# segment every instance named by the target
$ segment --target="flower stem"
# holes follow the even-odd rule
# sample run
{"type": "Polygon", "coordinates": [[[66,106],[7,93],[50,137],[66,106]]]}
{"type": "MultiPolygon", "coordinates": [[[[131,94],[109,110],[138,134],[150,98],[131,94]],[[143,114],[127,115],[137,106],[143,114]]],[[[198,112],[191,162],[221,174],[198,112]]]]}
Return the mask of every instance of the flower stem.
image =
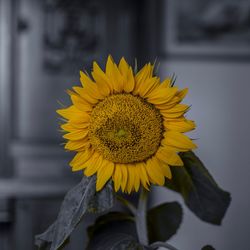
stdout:
{"type": "Polygon", "coordinates": [[[142,188],[140,193],[138,205],[136,214],[135,219],[137,232],[139,241],[142,245],[146,246],[148,245],[148,241],[147,222],[147,200],[148,192],[143,188],[142,188]]]}
{"type": "Polygon", "coordinates": [[[125,199],[121,196],[117,195],[118,202],[119,200],[123,205],[127,207],[133,215],[136,215],[137,211],[135,207],[132,203],[125,199]]]}

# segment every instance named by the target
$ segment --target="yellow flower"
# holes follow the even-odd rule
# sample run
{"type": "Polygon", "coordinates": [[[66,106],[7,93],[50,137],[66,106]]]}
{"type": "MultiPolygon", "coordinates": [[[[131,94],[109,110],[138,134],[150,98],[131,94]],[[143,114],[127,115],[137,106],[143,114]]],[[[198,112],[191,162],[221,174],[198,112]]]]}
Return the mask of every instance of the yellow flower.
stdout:
{"type": "Polygon", "coordinates": [[[147,190],[151,184],[164,185],[165,177],[171,179],[171,172],[169,166],[182,166],[183,162],[177,153],[197,148],[195,144],[183,133],[195,129],[195,123],[183,117],[190,106],[180,103],[187,93],[187,89],[180,90],[176,87],[171,86],[171,79],[167,78],[161,83],[159,77],[153,75],[153,65],[147,63],[136,75],[123,57],[117,66],[115,63],[110,55],[107,60],[105,73],[94,61],[93,66],[92,77],[80,71],[80,80],[83,87],[75,87],[68,91],[73,103],[70,107],[56,111],[67,120],[61,127],[66,132],[63,137],[68,140],[65,145],[65,149],[78,152],[70,163],[73,171],[83,170],[86,176],[97,175],[96,190],[101,190],[109,179],[113,179],[115,191],[120,189],[124,192],[138,191],[141,184],[147,190]]]}

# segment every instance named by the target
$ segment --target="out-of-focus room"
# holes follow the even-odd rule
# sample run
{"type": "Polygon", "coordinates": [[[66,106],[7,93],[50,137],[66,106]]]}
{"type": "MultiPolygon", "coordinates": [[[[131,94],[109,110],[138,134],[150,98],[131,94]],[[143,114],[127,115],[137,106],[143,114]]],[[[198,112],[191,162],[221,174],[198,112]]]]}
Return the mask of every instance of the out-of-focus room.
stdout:
{"type": "MultiPolygon", "coordinates": [[[[250,107],[250,0],[244,0],[96,0],[0,0],[0,250],[27,250],[36,249],[33,236],[42,232],[55,220],[62,200],[67,190],[80,180],[81,174],[71,172],[69,165],[72,154],[64,151],[59,124],[60,120],[55,110],[70,103],[66,90],[79,83],[79,70],[91,71],[93,61],[97,61],[103,68],[110,53],[117,63],[123,55],[132,66],[137,60],[139,67],[150,61],[156,63],[158,72],[162,78],[176,74],[176,84],[181,88],[189,87],[189,93],[186,102],[192,106],[188,114],[189,118],[196,121],[197,128],[191,135],[198,145],[197,153],[221,187],[231,193],[232,201],[221,227],[202,222],[183,206],[184,216],[178,234],[171,238],[170,243],[182,250],[194,250],[211,243],[217,250],[248,250],[250,243],[250,221],[249,216],[250,204],[249,191],[250,167],[249,149],[250,107]]],[[[65,249],[70,250],[84,249],[87,239],[85,227],[79,225],[65,249]]],[[[154,190],[150,201],[152,205],[164,200],[184,202],[178,194],[166,189],[154,190]]],[[[93,221],[91,217],[85,220],[93,221]]]]}

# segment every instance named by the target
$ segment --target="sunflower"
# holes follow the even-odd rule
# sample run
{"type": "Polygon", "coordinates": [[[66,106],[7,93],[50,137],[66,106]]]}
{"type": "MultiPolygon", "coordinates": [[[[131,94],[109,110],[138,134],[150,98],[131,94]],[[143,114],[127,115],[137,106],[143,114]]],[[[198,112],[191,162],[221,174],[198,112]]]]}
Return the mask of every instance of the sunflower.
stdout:
{"type": "Polygon", "coordinates": [[[67,141],[65,145],[65,150],[76,151],[76,155],[70,163],[73,171],[83,170],[85,176],[97,175],[96,190],[101,190],[108,180],[112,179],[115,191],[121,190],[127,193],[138,191],[141,185],[148,190],[150,184],[164,185],[166,178],[172,179],[171,171],[169,166],[183,166],[183,162],[177,153],[195,149],[196,145],[184,133],[192,130],[196,127],[194,122],[184,117],[190,106],[180,103],[187,93],[187,89],[180,90],[172,84],[171,78],[167,78],[162,83],[159,78],[153,74],[154,66],[148,63],[138,73],[134,73],[123,57],[117,66],[110,55],[107,60],[105,72],[100,68],[96,62],[93,63],[92,77],[86,73],[80,72],[81,87],[76,86],[71,90],[67,90],[73,104],[67,108],[56,111],[67,121],[61,127],[65,133],[63,136],[67,141]]]}

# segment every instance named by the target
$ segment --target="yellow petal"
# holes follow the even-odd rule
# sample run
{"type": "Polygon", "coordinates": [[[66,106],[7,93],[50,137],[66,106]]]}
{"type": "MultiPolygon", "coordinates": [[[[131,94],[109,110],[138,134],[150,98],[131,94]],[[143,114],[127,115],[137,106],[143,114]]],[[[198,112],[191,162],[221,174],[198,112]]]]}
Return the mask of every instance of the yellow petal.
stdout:
{"type": "Polygon", "coordinates": [[[95,61],[93,64],[93,70],[92,75],[101,94],[105,96],[107,96],[114,91],[107,76],[106,75],[95,61]]]}
{"type": "Polygon", "coordinates": [[[163,185],[165,181],[164,176],[161,170],[160,163],[157,159],[156,157],[151,157],[153,158],[148,159],[146,163],[146,169],[148,176],[152,179],[153,183],[155,183],[162,186],[163,185]]]}
{"type": "Polygon", "coordinates": [[[109,80],[110,85],[112,86],[112,89],[114,92],[115,88],[116,82],[114,82],[114,80],[112,76],[113,74],[113,67],[114,61],[111,55],[109,55],[106,63],[106,74],[109,80]]]}
{"type": "Polygon", "coordinates": [[[167,88],[161,89],[163,88],[157,89],[156,89],[149,94],[147,100],[152,103],[155,104],[161,104],[168,103],[175,95],[178,90],[177,86],[172,88],[167,88]]]}
{"type": "Polygon", "coordinates": [[[129,93],[133,91],[134,87],[134,77],[132,68],[128,65],[124,58],[123,57],[120,61],[119,66],[118,66],[120,71],[123,78],[123,88],[126,93],[129,93]]]}
{"type": "Polygon", "coordinates": [[[125,191],[127,183],[128,177],[128,172],[126,164],[119,164],[122,174],[121,188],[123,192],[125,191]]]}
{"type": "Polygon", "coordinates": [[[158,87],[160,83],[160,79],[157,77],[154,77],[147,79],[143,84],[142,83],[138,89],[139,95],[142,97],[147,97],[152,91],[158,87]]]}
{"type": "Polygon", "coordinates": [[[70,163],[71,168],[72,166],[72,171],[78,171],[86,168],[96,160],[99,155],[95,153],[92,149],[88,148],[87,147],[84,151],[78,152],[78,153],[73,159],[70,163]]]}
{"type": "Polygon", "coordinates": [[[152,66],[149,64],[147,64],[136,74],[135,79],[135,87],[133,91],[134,96],[139,94],[139,90],[142,84],[144,84],[144,83],[147,79],[152,77],[152,66]]]}
{"type": "MultiPolygon", "coordinates": [[[[90,123],[84,123],[80,124],[80,127],[74,126],[76,125],[71,123],[67,122],[69,123],[62,124],[61,127],[64,131],[72,132],[79,131],[83,131],[83,129],[85,129],[89,127],[90,123]]],[[[80,123],[76,124],[79,125],[79,124],[80,123]]]]}
{"type": "Polygon", "coordinates": [[[124,57],[122,57],[119,63],[119,66],[118,67],[120,71],[123,76],[127,76],[128,70],[129,70],[129,66],[124,57]]]}
{"type": "Polygon", "coordinates": [[[176,95],[181,99],[185,99],[184,98],[188,92],[188,88],[186,88],[180,91],[178,91],[176,95]]]}
{"type": "Polygon", "coordinates": [[[64,109],[58,109],[56,112],[63,117],[69,120],[70,119],[76,119],[76,118],[85,116],[84,112],[83,112],[79,110],[74,106],[73,105],[69,107],[64,109]]]}
{"type": "Polygon", "coordinates": [[[90,85],[91,86],[92,84],[96,84],[90,79],[90,77],[81,71],[80,72],[80,81],[84,89],[85,87],[90,85]]]}
{"type": "Polygon", "coordinates": [[[112,57],[110,56],[109,56],[107,61],[106,68],[106,73],[109,79],[112,83],[113,88],[117,94],[123,91],[123,79],[121,74],[117,66],[113,61],[112,57]]]}
{"type": "Polygon", "coordinates": [[[101,190],[106,183],[111,177],[113,175],[114,169],[114,163],[112,162],[107,161],[103,161],[102,166],[98,169],[97,176],[96,189],[97,191],[101,190]]]}
{"type": "Polygon", "coordinates": [[[127,166],[128,172],[128,176],[127,187],[126,189],[128,193],[132,193],[130,192],[133,191],[135,187],[135,176],[134,165],[132,164],[128,164],[127,166]]]}
{"type": "Polygon", "coordinates": [[[69,164],[72,168],[74,165],[74,164],[79,163],[79,162],[82,157],[82,155],[86,152],[85,151],[81,152],[77,152],[76,154],[69,164]]]}
{"type": "Polygon", "coordinates": [[[165,103],[161,104],[154,104],[156,108],[164,111],[165,110],[171,109],[172,108],[178,104],[181,100],[179,97],[175,96],[172,99],[165,103]]]}
{"type": "Polygon", "coordinates": [[[177,104],[177,105],[167,111],[168,113],[172,113],[185,112],[190,108],[190,106],[185,104],[177,104]]]}
{"type": "Polygon", "coordinates": [[[81,71],[80,72],[80,80],[82,84],[85,87],[83,88],[86,93],[93,98],[98,99],[102,99],[104,97],[100,92],[96,84],[91,80],[90,79],[86,74],[81,71]]]}
{"type": "Polygon", "coordinates": [[[92,105],[85,101],[80,96],[76,95],[72,95],[70,96],[72,101],[72,102],[76,108],[80,110],[81,111],[92,111],[93,108],[92,105]]]}
{"type": "Polygon", "coordinates": [[[145,79],[150,78],[151,78],[153,73],[154,67],[154,65],[152,65],[149,63],[145,65],[136,75],[136,81],[139,82],[139,81],[143,82],[145,79]]]}
{"type": "Polygon", "coordinates": [[[83,130],[85,131],[80,130],[76,130],[78,131],[71,132],[64,135],[63,134],[63,138],[70,140],[80,140],[85,138],[88,134],[88,130],[83,130]]]}
{"type": "Polygon", "coordinates": [[[106,73],[108,77],[112,75],[113,69],[113,65],[114,61],[111,55],[109,55],[106,63],[106,73]]]}
{"type": "Polygon", "coordinates": [[[167,119],[168,118],[177,118],[184,115],[188,110],[189,108],[189,106],[184,104],[178,104],[173,107],[167,110],[161,110],[161,115],[162,113],[163,117],[167,119]]]}
{"type": "Polygon", "coordinates": [[[149,181],[148,176],[146,170],[146,164],[142,162],[143,163],[138,163],[138,165],[140,173],[140,178],[141,182],[145,189],[149,190],[148,186],[150,182],[149,181]]]}
{"type": "Polygon", "coordinates": [[[194,121],[188,120],[184,119],[186,120],[176,121],[168,120],[164,120],[163,125],[164,123],[164,127],[165,127],[169,130],[173,130],[179,132],[187,132],[193,130],[196,126],[194,121]]]}
{"type": "Polygon", "coordinates": [[[127,93],[129,93],[133,91],[135,86],[135,81],[133,71],[131,67],[129,67],[128,74],[127,73],[127,78],[125,78],[124,87],[124,91],[127,93]]]}
{"type": "Polygon", "coordinates": [[[89,141],[85,136],[85,138],[80,140],[68,141],[65,145],[65,149],[72,151],[82,151],[86,149],[89,145],[89,141]]]}
{"type": "Polygon", "coordinates": [[[98,155],[100,156],[94,158],[94,157],[90,159],[92,161],[90,161],[88,166],[86,168],[84,172],[85,176],[89,177],[90,176],[94,175],[102,165],[103,163],[103,159],[101,155],[98,155]]]}
{"type": "Polygon", "coordinates": [[[169,118],[169,120],[174,119],[180,118],[180,117],[184,115],[184,113],[182,112],[176,113],[178,112],[174,113],[169,113],[166,111],[167,112],[161,111],[161,115],[162,115],[164,119],[168,120],[169,118]]]}
{"type": "Polygon", "coordinates": [[[85,124],[90,122],[90,115],[88,113],[84,112],[80,114],[75,114],[71,117],[69,121],[70,123],[74,123],[76,127],[77,126],[81,128],[82,128],[86,125],[85,124]]]}
{"type": "Polygon", "coordinates": [[[136,165],[138,164],[135,164],[134,169],[134,188],[137,193],[140,187],[140,174],[139,170],[140,170],[138,166],[136,165]]]}
{"type": "Polygon", "coordinates": [[[84,150],[86,151],[77,152],[76,154],[69,164],[71,167],[81,165],[84,163],[90,158],[91,154],[90,152],[94,152],[92,150],[88,149],[84,150]]]}
{"type": "Polygon", "coordinates": [[[78,171],[87,167],[85,164],[92,156],[93,154],[93,150],[87,149],[86,150],[82,152],[78,152],[71,162],[70,163],[71,168],[72,166],[72,171],[78,171]]]}
{"type": "Polygon", "coordinates": [[[89,94],[89,92],[85,91],[87,90],[80,87],[73,87],[73,90],[77,93],[86,101],[91,104],[95,104],[99,102],[97,101],[99,101],[97,97],[94,96],[94,97],[89,94]]]}
{"type": "Polygon", "coordinates": [[[163,173],[166,178],[171,179],[172,178],[172,174],[169,166],[168,165],[163,163],[162,165],[161,163],[161,168],[163,173]]]}
{"type": "Polygon", "coordinates": [[[183,163],[181,159],[174,150],[171,150],[167,147],[160,147],[156,153],[156,155],[155,156],[162,161],[170,165],[175,166],[183,166],[183,163]]]}
{"type": "Polygon", "coordinates": [[[168,78],[164,79],[164,81],[160,84],[160,88],[171,88],[171,80],[172,82],[171,78],[168,78]]]}
{"type": "Polygon", "coordinates": [[[85,129],[86,128],[90,125],[90,117],[89,114],[87,118],[86,116],[86,119],[80,122],[77,122],[77,123],[71,120],[70,120],[66,123],[61,126],[63,130],[65,125],[66,127],[65,130],[68,131],[67,129],[69,129],[69,131],[71,131],[70,128],[72,128],[72,131],[85,129]],[[69,126],[67,128],[66,124],[67,125],[69,126]]]}
{"type": "Polygon", "coordinates": [[[174,131],[166,131],[168,132],[164,133],[164,139],[162,140],[162,144],[166,146],[170,146],[175,148],[179,150],[177,151],[183,152],[181,151],[186,151],[197,148],[196,147],[196,145],[185,135],[181,133],[174,131]]]}
{"type": "Polygon", "coordinates": [[[77,163],[79,162],[74,162],[72,165],[71,163],[72,167],[72,171],[77,171],[81,169],[84,169],[91,165],[95,162],[96,162],[96,161],[99,156],[99,154],[98,154],[91,149],[84,155],[82,155],[82,160],[81,158],[82,164],[81,162],[77,163]]]}
{"type": "Polygon", "coordinates": [[[120,188],[122,180],[122,174],[121,169],[118,163],[117,165],[116,163],[113,177],[113,179],[115,191],[116,193],[120,188]]]}

